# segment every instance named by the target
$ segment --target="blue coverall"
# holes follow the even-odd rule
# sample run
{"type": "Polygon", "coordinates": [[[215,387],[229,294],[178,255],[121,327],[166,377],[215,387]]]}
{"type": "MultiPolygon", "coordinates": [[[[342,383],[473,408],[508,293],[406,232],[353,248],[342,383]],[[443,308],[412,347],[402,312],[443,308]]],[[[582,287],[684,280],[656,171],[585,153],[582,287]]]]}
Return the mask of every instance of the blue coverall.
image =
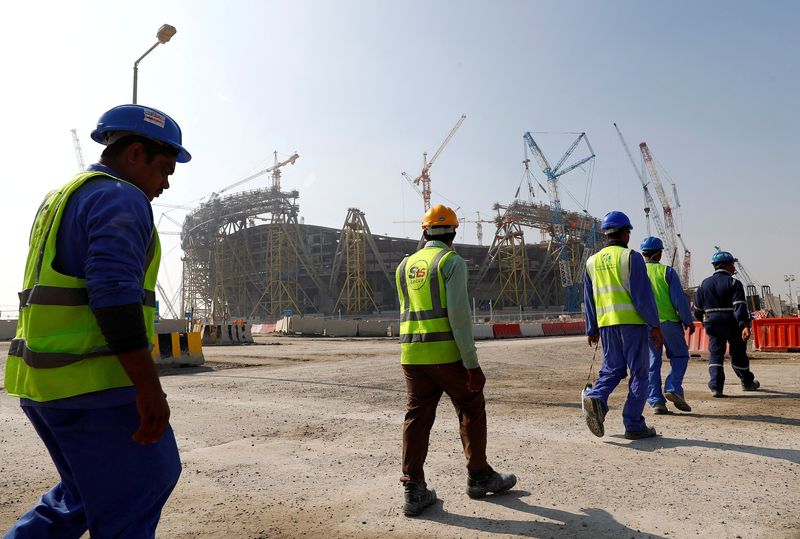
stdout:
{"type": "Polygon", "coordinates": [[[608,397],[630,371],[629,389],[627,399],[622,411],[623,421],[626,431],[639,431],[647,427],[642,413],[647,399],[649,354],[648,347],[650,329],[660,326],[657,308],[642,255],[635,251],[631,251],[630,260],[630,293],[634,306],[647,325],[622,324],[598,328],[591,277],[585,271],[584,278],[584,293],[586,328],[586,335],[591,336],[599,333],[603,348],[603,363],[593,387],[585,395],[601,400],[604,411],[608,410],[608,397]]]}
{"type": "MultiPolygon", "coordinates": [[[[679,316],[681,322],[666,321],[660,323],[667,355],[670,362],[670,372],[665,380],[664,391],[680,395],[684,394],[682,383],[689,362],[689,353],[685,335],[685,327],[694,323],[691,309],[682,288],[678,274],[669,265],[666,269],[665,279],[669,285],[669,295],[671,302],[679,316]]],[[[650,341],[649,393],[647,401],[652,407],[657,403],[667,403],[662,392],[661,378],[662,356],[662,348],[656,349],[650,341]]],[[[647,264],[660,262],[648,261],[647,264]]]]}
{"type": "MultiPolygon", "coordinates": [[[[93,538],[118,538],[141,539],[154,537],[161,510],[177,482],[181,467],[176,441],[171,426],[155,444],[143,445],[130,439],[139,426],[135,387],[129,386],[44,403],[21,398],[21,405],[49,452],[61,479],[33,508],[23,515],[7,533],[5,539],[79,538],[88,530],[93,538]]],[[[141,302],[143,297],[142,281],[144,261],[153,226],[152,210],[146,195],[135,186],[109,178],[89,180],[69,198],[58,233],[56,270],[86,279],[90,305],[95,309],[141,302]]],[[[91,169],[117,175],[103,165],[92,165],[91,169]]]]}
{"type": "Polygon", "coordinates": [[[727,344],[730,348],[731,364],[735,373],[743,384],[751,384],[754,380],[754,376],[749,367],[749,359],[746,352],[746,343],[741,337],[743,328],[751,326],[751,320],[742,283],[733,278],[732,274],[723,269],[717,269],[713,275],[705,279],[697,289],[694,307],[694,314],[697,319],[703,322],[704,328],[709,338],[709,389],[723,391],[725,376],[723,364],[727,344]]]}

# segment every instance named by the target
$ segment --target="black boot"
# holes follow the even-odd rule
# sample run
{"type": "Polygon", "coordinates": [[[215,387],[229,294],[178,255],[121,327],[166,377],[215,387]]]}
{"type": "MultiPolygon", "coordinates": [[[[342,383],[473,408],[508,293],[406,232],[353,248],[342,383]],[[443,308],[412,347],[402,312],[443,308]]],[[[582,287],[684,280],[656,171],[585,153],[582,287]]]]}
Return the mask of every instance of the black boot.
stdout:
{"type": "Polygon", "coordinates": [[[403,511],[406,517],[411,517],[416,516],[423,512],[424,509],[434,504],[437,498],[435,490],[427,487],[426,483],[421,484],[407,481],[404,485],[404,502],[403,511]]]}
{"type": "Polygon", "coordinates": [[[505,473],[499,473],[495,471],[489,466],[485,471],[475,473],[473,472],[468,472],[467,490],[467,495],[473,499],[485,497],[487,493],[501,493],[509,490],[516,484],[517,480],[515,474],[505,473]]]}

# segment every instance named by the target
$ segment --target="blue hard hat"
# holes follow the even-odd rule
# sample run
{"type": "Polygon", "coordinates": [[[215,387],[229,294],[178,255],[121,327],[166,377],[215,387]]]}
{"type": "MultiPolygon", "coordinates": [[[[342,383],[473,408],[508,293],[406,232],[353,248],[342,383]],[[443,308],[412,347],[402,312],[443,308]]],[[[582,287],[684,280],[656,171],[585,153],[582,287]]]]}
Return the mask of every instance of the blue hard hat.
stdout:
{"type": "Polygon", "coordinates": [[[113,142],[111,135],[118,132],[135,134],[164,143],[178,150],[177,162],[185,163],[191,160],[191,155],[182,145],[182,133],[180,127],[171,117],[156,109],[134,104],[116,106],[104,113],[98,121],[96,129],[91,133],[91,138],[100,144],[107,145],[113,142]]]}
{"type": "Polygon", "coordinates": [[[624,228],[632,231],[633,228],[629,219],[623,212],[615,211],[611,211],[605,215],[601,225],[601,230],[606,234],[612,233],[624,228]]]}
{"type": "Polygon", "coordinates": [[[713,264],[728,262],[736,262],[739,260],[733,256],[730,252],[724,251],[716,251],[712,257],[711,262],[713,264]]]}
{"type": "Polygon", "coordinates": [[[649,236],[642,241],[639,248],[643,251],[659,251],[664,249],[662,240],[657,237],[649,236]]]}

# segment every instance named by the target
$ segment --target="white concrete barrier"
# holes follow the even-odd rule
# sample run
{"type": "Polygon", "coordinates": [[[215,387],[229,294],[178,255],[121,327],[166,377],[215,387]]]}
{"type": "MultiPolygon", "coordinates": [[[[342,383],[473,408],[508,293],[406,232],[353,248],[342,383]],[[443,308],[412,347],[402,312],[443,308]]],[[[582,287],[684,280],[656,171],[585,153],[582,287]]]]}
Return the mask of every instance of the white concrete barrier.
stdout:
{"type": "Polygon", "coordinates": [[[384,337],[388,336],[388,330],[389,322],[385,321],[378,321],[358,320],[358,337],[384,337]]]}
{"type": "Polygon", "coordinates": [[[10,340],[14,338],[16,334],[17,320],[0,320],[0,340],[10,340]]]}
{"type": "Polygon", "coordinates": [[[389,336],[394,337],[399,337],[400,333],[400,322],[398,321],[391,321],[388,325],[388,332],[389,336]]]}
{"type": "Polygon", "coordinates": [[[291,334],[314,335],[321,335],[325,334],[326,325],[326,321],[320,318],[300,317],[292,316],[289,321],[289,328],[288,333],[291,334]]]}
{"type": "Polygon", "coordinates": [[[473,332],[473,336],[475,340],[492,339],[494,338],[492,327],[490,324],[472,324],[473,332]]]}
{"type": "Polygon", "coordinates": [[[355,320],[340,320],[330,319],[325,321],[324,327],[326,335],[332,337],[354,337],[358,336],[359,321],[355,320]]]}
{"type": "Polygon", "coordinates": [[[541,322],[535,322],[531,323],[520,323],[520,329],[523,337],[539,337],[544,336],[544,334],[541,322]]]}

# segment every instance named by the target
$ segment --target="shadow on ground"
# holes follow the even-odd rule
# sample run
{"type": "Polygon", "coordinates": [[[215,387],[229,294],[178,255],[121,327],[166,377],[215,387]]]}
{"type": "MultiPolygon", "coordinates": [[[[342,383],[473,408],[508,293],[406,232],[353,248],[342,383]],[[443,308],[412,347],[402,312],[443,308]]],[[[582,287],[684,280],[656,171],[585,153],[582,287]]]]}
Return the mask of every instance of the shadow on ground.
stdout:
{"type": "Polygon", "coordinates": [[[587,508],[577,513],[528,504],[520,498],[531,495],[529,491],[512,491],[506,494],[487,497],[484,501],[522,513],[519,520],[505,519],[493,519],[447,512],[441,500],[417,519],[431,521],[445,525],[485,533],[509,534],[524,537],[557,537],[562,536],[583,539],[615,538],[622,537],[658,539],[664,537],[633,529],[619,522],[607,511],[597,508],[587,508]]]}
{"type": "Polygon", "coordinates": [[[606,441],[607,444],[639,451],[651,452],[660,449],[666,449],[684,447],[695,447],[715,449],[742,453],[785,460],[800,465],[800,449],[780,449],[722,442],[716,442],[701,440],[668,438],[661,436],[656,437],[640,440],[630,443],[606,441]]]}

